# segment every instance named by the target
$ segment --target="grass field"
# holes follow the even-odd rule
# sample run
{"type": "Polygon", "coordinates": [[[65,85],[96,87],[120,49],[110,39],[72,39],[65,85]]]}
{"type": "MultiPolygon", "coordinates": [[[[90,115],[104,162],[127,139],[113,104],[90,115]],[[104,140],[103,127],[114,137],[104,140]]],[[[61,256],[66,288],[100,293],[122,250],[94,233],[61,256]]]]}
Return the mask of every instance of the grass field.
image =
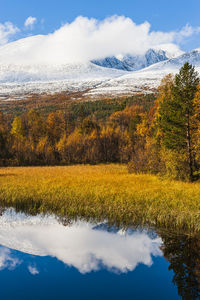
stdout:
{"type": "Polygon", "coordinates": [[[100,165],[96,166],[76,165],[77,166],[55,167],[16,167],[0,168],[0,204],[4,207],[14,207],[18,210],[22,210],[34,214],[40,212],[50,212],[56,213],[61,216],[67,216],[71,218],[83,217],[89,220],[101,220],[106,219],[111,223],[127,226],[132,225],[142,224],[179,230],[191,233],[194,232],[200,232],[200,183],[185,183],[173,181],[162,180],[155,176],[149,175],[140,175],[128,174],[126,166],[120,165],[100,165]]]}

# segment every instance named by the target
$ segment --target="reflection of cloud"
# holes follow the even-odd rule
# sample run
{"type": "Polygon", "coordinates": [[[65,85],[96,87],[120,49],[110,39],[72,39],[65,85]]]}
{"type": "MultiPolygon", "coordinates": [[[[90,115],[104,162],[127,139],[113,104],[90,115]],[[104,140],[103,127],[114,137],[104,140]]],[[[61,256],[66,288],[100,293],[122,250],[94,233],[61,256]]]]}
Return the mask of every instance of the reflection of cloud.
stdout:
{"type": "Polygon", "coordinates": [[[33,275],[35,275],[39,274],[39,272],[35,266],[33,266],[29,265],[28,268],[29,272],[33,275]]]}
{"type": "Polygon", "coordinates": [[[9,249],[2,247],[0,247],[0,270],[2,270],[6,268],[9,268],[7,269],[12,270],[16,268],[16,266],[20,264],[21,262],[17,259],[19,258],[14,257],[11,255],[11,251],[9,249]]]}
{"type": "Polygon", "coordinates": [[[136,266],[140,263],[150,266],[152,263],[152,255],[156,256],[161,254],[159,247],[162,241],[158,238],[152,239],[144,232],[140,233],[136,232],[132,234],[113,233],[100,230],[94,230],[91,224],[80,222],[69,227],[65,227],[57,222],[53,217],[46,217],[43,221],[38,217],[29,217],[25,218],[22,214],[21,217],[8,218],[8,215],[3,215],[0,219],[0,243],[10,248],[16,249],[31,254],[45,256],[49,255],[57,258],[66,264],[77,268],[80,272],[84,273],[99,269],[102,264],[108,269],[123,272],[134,270],[136,266]]]}

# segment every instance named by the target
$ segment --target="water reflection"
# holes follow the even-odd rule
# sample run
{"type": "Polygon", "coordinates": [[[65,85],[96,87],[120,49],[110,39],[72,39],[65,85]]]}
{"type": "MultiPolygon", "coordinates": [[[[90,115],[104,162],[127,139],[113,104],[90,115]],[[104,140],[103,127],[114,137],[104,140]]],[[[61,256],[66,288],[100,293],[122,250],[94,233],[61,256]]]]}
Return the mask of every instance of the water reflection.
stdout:
{"type": "Polygon", "coordinates": [[[9,270],[13,270],[21,263],[19,259],[11,254],[11,250],[7,248],[3,247],[0,247],[0,270],[2,270],[6,268],[9,270]]]}
{"type": "Polygon", "coordinates": [[[110,232],[102,230],[102,226],[97,226],[84,222],[79,222],[66,226],[59,224],[55,217],[49,217],[41,218],[40,216],[32,217],[27,217],[23,214],[17,214],[7,211],[0,219],[0,244],[9,248],[34,255],[45,256],[53,256],[69,266],[77,268],[81,273],[85,273],[98,270],[103,266],[112,271],[121,272],[133,271],[140,262],[148,266],[152,266],[152,256],[161,256],[162,253],[160,249],[161,239],[157,237],[153,238],[148,235],[147,232],[140,232],[138,231],[129,233],[120,231],[114,232],[110,232]]]}
{"type": "MultiPolygon", "coordinates": [[[[169,232],[161,232],[157,235],[154,231],[140,230],[134,231],[130,229],[126,231],[119,230],[115,228],[107,228],[106,223],[96,224],[92,224],[82,221],[76,222],[72,222],[66,226],[59,222],[55,216],[27,216],[22,213],[15,213],[13,209],[2,212],[0,219],[0,271],[14,271],[26,264],[26,269],[32,278],[36,278],[40,276],[42,272],[41,262],[38,258],[53,257],[66,266],[72,267],[78,270],[79,274],[84,274],[84,277],[88,276],[93,271],[100,271],[94,273],[96,274],[105,269],[119,277],[118,274],[135,274],[134,280],[135,282],[140,278],[139,284],[143,289],[144,281],[146,286],[150,285],[147,295],[153,288],[152,277],[156,284],[162,285],[166,288],[164,292],[155,291],[154,296],[143,296],[139,293],[135,295],[131,289],[131,297],[127,296],[127,300],[141,295],[140,299],[178,299],[178,294],[183,299],[200,299],[200,238],[196,236],[192,237],[178,234],[169,234],[169,232]],[[173,290],[173,284],[177,289],[176,294],[173,290]],[[29,258],[25,260],[27,254],[29,258]]],[[[116,286],[112,292],[115,297],[109,299],[118,299],[117,294],[119,291],[116,286]]],[[[99,285],[99,280],[95,289],[99,285]]]]}
{"type": "Polygon", "coordinates": [[[173,270],[174,273],[173,282],[178,288],[178,294],[184,299],[200,299],[200,238],[196,237],[191,237],[183,235],[174,235],[167,233],[162,233],[161,235],[163,242],[162,249],[164,256],[170,263],[169,270],[173,270]]]}

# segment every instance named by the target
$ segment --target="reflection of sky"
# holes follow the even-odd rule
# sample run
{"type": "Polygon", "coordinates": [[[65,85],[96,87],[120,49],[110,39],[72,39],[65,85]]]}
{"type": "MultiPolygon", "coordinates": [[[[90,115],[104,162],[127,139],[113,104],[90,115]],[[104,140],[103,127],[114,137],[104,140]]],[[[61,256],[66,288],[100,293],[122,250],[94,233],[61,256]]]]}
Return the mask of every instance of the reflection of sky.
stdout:
{"type": "MultiPolygon", "coordinates": [[[[110,270],[124,273],[125,272],[134,270],[139,263],[149,266],[152,266],[152,256],[161,256],[160,246],[161,242],[160,238],[152,238],[145,232],[136,232],[129,234],[119,231],[115,233],[101,230],[96,230],[93,225],[85,222],[79,222],[68,227],[64,227],[63,225],[58,223],[54,217],[27,217],[23,214],[16,214],[13,212],[6,212],[0,218],[0,244],[5,247],[38,256],[52,256],[63,262],[63,263],[76,268],[82,273],[90,272],[93,270],[99,270],[102,266],[110,270]]],[[[12,269],[20,264],[20,260],[15,257],[8,248],[0,247],[0,269],[7,268],[12,269]]],[[[31,264],[26,267],[33,276],[39,273],[37,266],[31,264]]]]}
{"type": "Polygon", "coordinates": [[[10,270],[12,270],[16,268],[21,262],[18,258],[11,254],[11,250],[8,250],[10,249],[4,247],[0,247],[0,270],[7,268],[10,270]]]}

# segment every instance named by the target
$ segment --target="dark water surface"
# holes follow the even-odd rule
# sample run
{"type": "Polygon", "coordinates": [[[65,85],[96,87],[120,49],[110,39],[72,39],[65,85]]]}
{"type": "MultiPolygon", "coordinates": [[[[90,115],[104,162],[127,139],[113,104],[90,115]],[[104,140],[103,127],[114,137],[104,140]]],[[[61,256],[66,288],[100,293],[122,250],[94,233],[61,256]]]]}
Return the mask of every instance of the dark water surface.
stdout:
{"type": "Polygon", "coordinates": [[[7,210],[0,216],[0,300],[72,299],[88,300],[105,299],[118,299],[122,300],[135,299],[168,299],[200,299],[200,238],[166,233],[158,233],[144,229],[129,229],[125,231],[115,228],[110,228],[104,223],[93,224],[82,221],[74,222],[66,227],[53,216],[27,216],[22,213],[16,213],[12,210],[7,210]]]}

